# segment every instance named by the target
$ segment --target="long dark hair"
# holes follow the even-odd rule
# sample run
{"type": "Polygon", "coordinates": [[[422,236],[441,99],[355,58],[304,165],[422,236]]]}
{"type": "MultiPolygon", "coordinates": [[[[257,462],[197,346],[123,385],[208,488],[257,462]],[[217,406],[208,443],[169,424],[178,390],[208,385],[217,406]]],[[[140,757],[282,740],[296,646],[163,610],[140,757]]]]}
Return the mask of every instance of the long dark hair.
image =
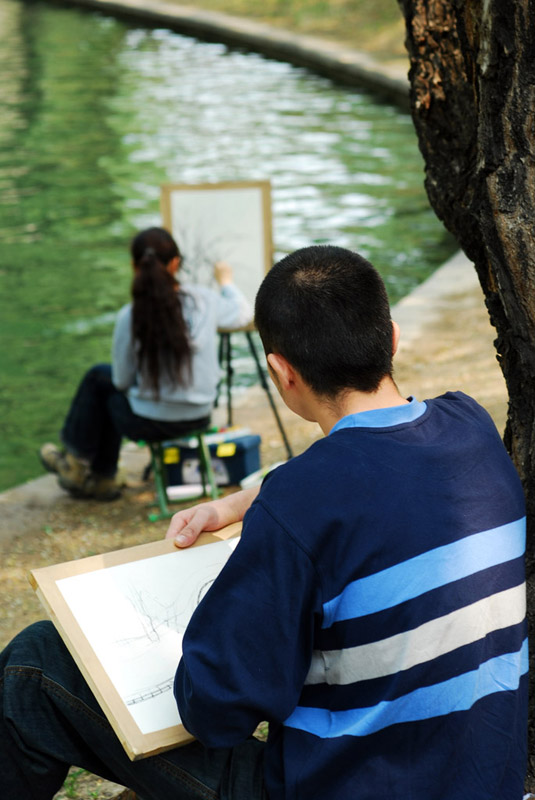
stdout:
{"type": "Polygon", "coordinates": [[[180,251],[172,236],[163,228],[154,227],[139,232],[132,241],[130,249],[135,272],[132,287],[133,308],[132,319],[133,336],[138,346],[138,367],[146,370],[151,385],[158,395],[161,374],[165,372],[173,383],[186,383],[191,376],[191,346],[178,292],[178,282],[166,267],[176,257],[180,258],[180,251]]]}

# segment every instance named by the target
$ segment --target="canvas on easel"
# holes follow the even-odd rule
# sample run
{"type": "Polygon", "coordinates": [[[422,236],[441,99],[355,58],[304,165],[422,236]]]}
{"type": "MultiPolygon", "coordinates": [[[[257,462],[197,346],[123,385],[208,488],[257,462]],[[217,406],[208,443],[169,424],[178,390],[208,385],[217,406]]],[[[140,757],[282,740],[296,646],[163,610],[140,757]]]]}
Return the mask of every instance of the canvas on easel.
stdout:
{"type": "Polygon", "coordinates": [[[263,278],[272,265],[272,237],[271,192],[269,181],[240,181],[234,182],[195,184],[164,184],[161,188],[161,209],[163,224],[174,236],[182,255],[181,272],[190,282],[205,285],[212,285],[214,264],[218,261],[226,261],[232,266],[236,285],[240,288],[253,307],[256,293],[263,278]]]}
{"type": "Polygon", "coordinates": [[[181,723],[173,693],[174,676],[182,651],[182,637],[191,616],[230,556],[238,540],[242,525],[236,524],[214,534],[202,534],[195,546],[179,551],[170,540],[165,540],[33,570],[30,575],[31,583],[130,758],[134,760],[184,744],[192,738],[181,723]]]}

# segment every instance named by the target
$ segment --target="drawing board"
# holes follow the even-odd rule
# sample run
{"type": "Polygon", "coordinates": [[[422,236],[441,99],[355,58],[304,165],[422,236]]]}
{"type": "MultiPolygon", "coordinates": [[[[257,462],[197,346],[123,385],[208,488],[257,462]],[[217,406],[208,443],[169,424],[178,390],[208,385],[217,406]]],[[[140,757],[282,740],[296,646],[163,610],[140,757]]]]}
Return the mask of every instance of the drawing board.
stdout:
{"type": "Polygon", "coordinates": [[[173,694],[174,675],[182,652],[182,637],[191,616],[230,556],[238,540],[242,525],[234,525],[214,534],[203,534],[193,547],[178,551],[172,541],[166,540],[34,570],[30,573],[30,581],[132,761],[183,744],[192,738],[181,723],[173,694]]]}
{"type": "Polygon", "coordinates": [[[272,230],[270,181],[243,181],[208,184],[164,184],[161,188],[161,209],[163,224],[172,234],[178,243],[182,256],[181,271],[188,281],[205,285],[213,285],[213,269],[216,261],[226,261],[232,266],[236,285],[241,289],[253,307],[257,290],[265,274],[272,267],[272,230]]]}

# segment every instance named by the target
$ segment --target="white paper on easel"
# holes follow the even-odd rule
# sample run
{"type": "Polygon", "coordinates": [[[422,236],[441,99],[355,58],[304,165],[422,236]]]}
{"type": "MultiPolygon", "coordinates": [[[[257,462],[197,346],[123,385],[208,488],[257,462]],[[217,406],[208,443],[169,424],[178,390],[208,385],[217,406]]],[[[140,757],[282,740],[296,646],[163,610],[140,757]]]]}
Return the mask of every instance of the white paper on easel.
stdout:
{"type": "Polygon", "coordinates": [[[226,261],[232,266],[235,284],[242,290],[252,307],[258,288],[266,273],[272,267],[272,248],[271,189],[269,181],[239,181],[191,185],[183,184],[165,184],[160,188],[163,225],[174,235],[181,252],[181,274],[191,282],[203,285],[213,285],[213,273],[215,261],[226,261]]]}

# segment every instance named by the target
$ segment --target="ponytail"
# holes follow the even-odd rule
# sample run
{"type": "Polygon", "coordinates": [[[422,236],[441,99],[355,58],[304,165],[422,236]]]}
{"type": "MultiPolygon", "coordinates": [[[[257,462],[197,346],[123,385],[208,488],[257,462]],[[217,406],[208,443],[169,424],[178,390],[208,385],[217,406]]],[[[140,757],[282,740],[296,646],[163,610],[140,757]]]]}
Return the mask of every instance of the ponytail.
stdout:
{"type": "Polygon", "coordinates": [[[160,379],[164,374],[174,383],[187,383],[191,378],[191,358],[192,354],[188,331],[184,318],[176,279],[166,268],[175,256],[180,258],[178,247],[168,232],[160,228],[151,228],[138,234],[130,246],[135,273],[132,285],[133,308],[132,313],[132,329],[137,348],[138,368],[146,371],[149,382],[158,396],[160,379]]]}

